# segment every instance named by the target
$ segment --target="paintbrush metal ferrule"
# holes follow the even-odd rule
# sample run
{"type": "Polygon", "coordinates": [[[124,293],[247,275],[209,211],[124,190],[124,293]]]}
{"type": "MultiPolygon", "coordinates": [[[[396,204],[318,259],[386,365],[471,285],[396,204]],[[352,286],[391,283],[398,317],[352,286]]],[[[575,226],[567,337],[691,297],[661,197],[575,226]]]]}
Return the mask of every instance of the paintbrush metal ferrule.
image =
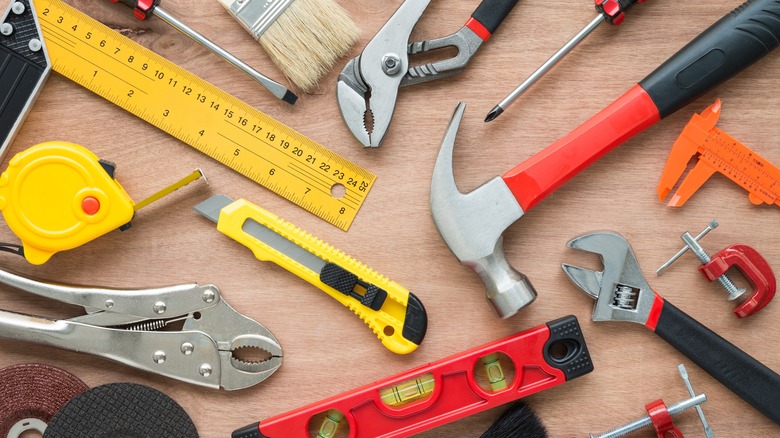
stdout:
{"type": "Polygon", "coordinates": [[[287,9],[292,4],[294,0],[219,0],[222,5],[226,9],[258,40],[268,29],[287,9]]]}

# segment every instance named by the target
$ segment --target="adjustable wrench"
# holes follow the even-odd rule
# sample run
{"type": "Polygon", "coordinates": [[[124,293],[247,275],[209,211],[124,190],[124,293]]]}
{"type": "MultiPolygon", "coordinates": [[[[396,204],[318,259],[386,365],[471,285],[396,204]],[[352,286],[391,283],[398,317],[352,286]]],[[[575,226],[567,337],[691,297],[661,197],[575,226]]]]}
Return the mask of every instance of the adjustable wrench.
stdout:
{"type": "Polygon", "coordinates": [[[485,283],[489,300],[499,317],[506,318],[532,302],[536,294],[527,278],[512,268],[505,258],[501,238],[505,229],[571,178],[620,144],[684,106],[708,90],[735,75],[780,45],[780,0],[750,0],[710,27],[635,86],[581,126],[501,176],[496,176],[470,193],[461,194],[455,185],[452,169],[452,149],[463,112],[462,104],[455,112],[443,141],[433,174],[431,189],[431,208],[434,221],[441,235],[460,262],[476,271],[485,283]]]}
{"type": "Polygon", "coordinates": [[[568,242],[569,247],[599,254],[604,266],[604,271],[595,271],[563,263],[562,268],[571,281],[596,301],[592,316],[593,321],[625,321],[643,324],[702,368],[736,394],[776,423],[780,425],[780,376],[758,361],[665,300],[651,289],[643,275],[630,245],[621,235],[610,232],[595,232],[578,237],[568,242]]]}

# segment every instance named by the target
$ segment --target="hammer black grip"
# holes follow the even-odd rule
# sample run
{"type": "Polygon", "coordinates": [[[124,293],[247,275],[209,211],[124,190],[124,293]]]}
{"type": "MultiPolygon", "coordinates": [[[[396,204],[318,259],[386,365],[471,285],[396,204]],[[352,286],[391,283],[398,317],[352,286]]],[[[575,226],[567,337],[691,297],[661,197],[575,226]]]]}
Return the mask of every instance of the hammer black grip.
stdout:
{"type": "Polygon", "coordinates": [[[494,33],[519,0],[483,0],[471,16],[474,19],[483,25],[491,34],[494,33]]]}
{"type": "Polygon", "coordinates": [[[727,80],[752,64],[777,47],[780,41],[780,0],[752,0],[746,2],[721,19],[697,37],[652,73],[640,82],[640,86],[648,93],[656,105],[662,118],[668,116],[689,103],[711,88],[727,80]]]}
{"type": "Polygon", "coordinates": [[[780,376],[757,360],[735,346],[665,300],[656,326],[655,333],[706,371],[725,386],[776,423],[780,425],[780,376]]]}

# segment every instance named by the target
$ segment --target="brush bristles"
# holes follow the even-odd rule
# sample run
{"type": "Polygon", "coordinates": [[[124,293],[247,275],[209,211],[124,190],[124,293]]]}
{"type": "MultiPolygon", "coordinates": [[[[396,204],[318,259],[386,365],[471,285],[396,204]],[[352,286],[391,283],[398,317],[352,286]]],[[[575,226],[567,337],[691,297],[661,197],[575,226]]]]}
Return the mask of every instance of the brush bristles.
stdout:
{"type": "Polygon", "coordinates": [[[486,432],[482,434],[480,438],[548,438],[548,434],[540,418],[525,404],[521,402],[517,402],[506,410],[486,432]]]}
{"type": "Polygon", "coordinates": [[[313,92],[322,76],[329,72],[338,60],[346,54],[359,38],[359,29],[344,9],[332,0],[295,0],[259,39],[260,43],[284,75],[304,93],[313,92]]]}

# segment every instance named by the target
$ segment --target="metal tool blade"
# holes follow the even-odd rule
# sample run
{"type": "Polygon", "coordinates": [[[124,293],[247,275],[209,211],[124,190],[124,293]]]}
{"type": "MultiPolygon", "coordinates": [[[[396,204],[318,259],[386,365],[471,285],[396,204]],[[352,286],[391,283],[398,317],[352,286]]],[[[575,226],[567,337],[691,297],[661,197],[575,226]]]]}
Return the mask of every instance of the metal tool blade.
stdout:
{"type": "MultiPolygon", "coordinates": [[[[327,262],[253,219],[248,218],[242,226],[242,230],[248,234],[318,274],[322,271],[327,262]]],[[[216,223],[219,221],[219,212],[234,201],[225,195],[216,195],[193,207],[195,211],[216,223]]]]}

